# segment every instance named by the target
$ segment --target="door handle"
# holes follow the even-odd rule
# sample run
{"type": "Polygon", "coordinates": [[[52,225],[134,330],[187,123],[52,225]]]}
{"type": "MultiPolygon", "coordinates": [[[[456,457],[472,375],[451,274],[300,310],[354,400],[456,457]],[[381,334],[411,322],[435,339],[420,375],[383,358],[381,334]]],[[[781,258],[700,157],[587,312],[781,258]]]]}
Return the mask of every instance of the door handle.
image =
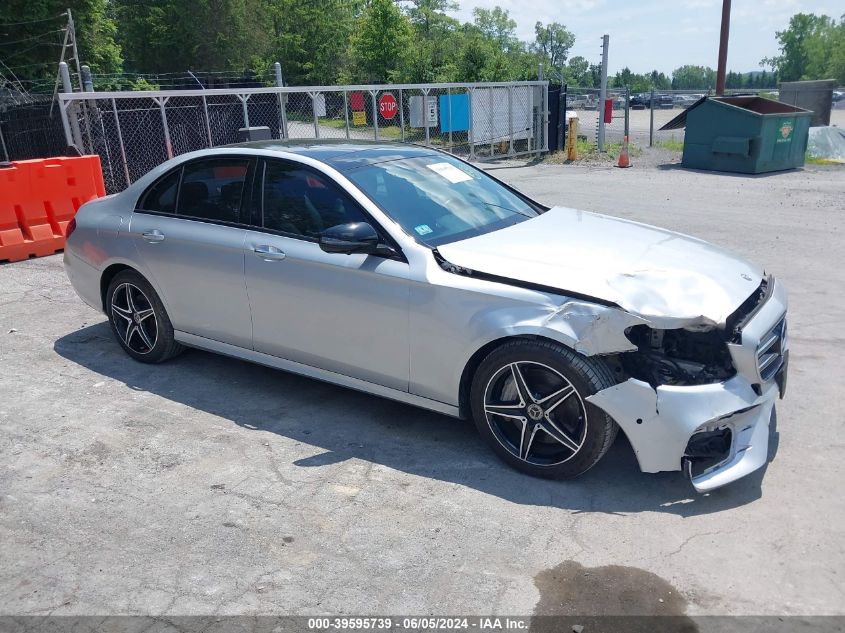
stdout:
{"type": "Polygon", "coordinates": [[[142,233],[143,239],[150,243],[162,242],[165,238],[164,234],[156,229],[151,231],[142,233]]]}
{"type": "Polygon", "coordinates": [[[286,255],[283,251],[273,246],[265,245],[253,246],[253,251],[257,256],[265,261],[280,261],[285,259],[286,255]]]}

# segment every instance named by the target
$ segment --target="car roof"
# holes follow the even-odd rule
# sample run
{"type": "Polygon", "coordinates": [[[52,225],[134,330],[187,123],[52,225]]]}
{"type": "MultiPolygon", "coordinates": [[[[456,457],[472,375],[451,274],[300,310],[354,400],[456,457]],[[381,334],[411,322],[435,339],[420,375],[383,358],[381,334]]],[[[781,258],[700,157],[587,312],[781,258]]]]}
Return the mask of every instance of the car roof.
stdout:
{"type": "Polygon", "coordinates": [[[317,139],[293,139],[289,140],[270,140],[254,141],[234,144],[227,147],[275,151],[280,153],[301,155],[324,163],[340,171],[345,171],[382,162],[414,157],[439,155],[438,151],[428,147],[404,143],[394,142],[355,140],[317,139]]]}

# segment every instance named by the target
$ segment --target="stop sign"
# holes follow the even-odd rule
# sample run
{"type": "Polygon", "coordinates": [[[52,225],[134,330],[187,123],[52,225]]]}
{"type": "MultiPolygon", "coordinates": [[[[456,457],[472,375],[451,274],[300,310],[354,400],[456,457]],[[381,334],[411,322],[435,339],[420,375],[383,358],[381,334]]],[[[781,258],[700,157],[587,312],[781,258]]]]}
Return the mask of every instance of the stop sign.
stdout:
{"type": "Polygon", "coordinates": [[[386,119],[390,119],[394,118],[398,111],[398,106],[394,96],[390,93],[384,93],[379,100],[379,111],[382,117],[386,119]]]}

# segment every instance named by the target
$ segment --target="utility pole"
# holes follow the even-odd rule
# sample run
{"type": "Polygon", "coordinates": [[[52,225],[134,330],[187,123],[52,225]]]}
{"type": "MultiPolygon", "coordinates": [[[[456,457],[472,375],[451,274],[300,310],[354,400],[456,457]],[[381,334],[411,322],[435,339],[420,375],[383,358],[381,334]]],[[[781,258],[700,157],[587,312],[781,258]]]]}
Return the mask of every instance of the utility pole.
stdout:
{"type": "Polygon", "coordinates": [[[731,4],[731,0],[723,0],[722,7],[721,29],[716,86],[716,96],[723,96],[725,91],[726,71],[729,35],[731,4]]]}
{"type": "Polygon", "coordinates": [[[602,51],[601,74],[598,113],[597,148],[599,152],[603,152],[605,144],[604,102],[605,103],[607,91],[607,76],[608,72],[607,68],[608,60],[609,35],[604,35],[602,39],[602,51]]]}

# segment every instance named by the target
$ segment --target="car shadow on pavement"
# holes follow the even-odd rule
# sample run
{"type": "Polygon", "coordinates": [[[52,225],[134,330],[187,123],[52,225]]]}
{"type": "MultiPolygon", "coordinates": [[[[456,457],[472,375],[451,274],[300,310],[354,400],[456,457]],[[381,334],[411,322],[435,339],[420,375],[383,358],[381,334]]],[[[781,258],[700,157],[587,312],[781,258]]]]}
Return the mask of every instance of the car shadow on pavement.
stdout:
{"type": "MultiPolygon", "coordinates": [[[[557,507],[577,512],[627,513],[645,511],[666,512],[686,517],[723,511],[760,499],[765,467],[741,480],[706,495],[698,495],[680,472],[641,474],[631,447],[621,432],[613,447],[597,466],[573,481],[554,481],[531,478],[504,465],[480,439],[472,423],[277,370],[194,349],[162,365],[148,365],[129,359],[113,338],[107,322],[99,322],[59,338],[53,348],[62,357],[96,373],[125,384],[131,390],[148,392],[224,419],[255,432],[272,433],[325,450],[316,456],[290,461],[294,468],[317,468],[355,458],[376,463],[414,475],[460,484],[519,504],[557,507]]],[[[776,419],[772,421],[769,462],[777,449],[776,419]]]]}

